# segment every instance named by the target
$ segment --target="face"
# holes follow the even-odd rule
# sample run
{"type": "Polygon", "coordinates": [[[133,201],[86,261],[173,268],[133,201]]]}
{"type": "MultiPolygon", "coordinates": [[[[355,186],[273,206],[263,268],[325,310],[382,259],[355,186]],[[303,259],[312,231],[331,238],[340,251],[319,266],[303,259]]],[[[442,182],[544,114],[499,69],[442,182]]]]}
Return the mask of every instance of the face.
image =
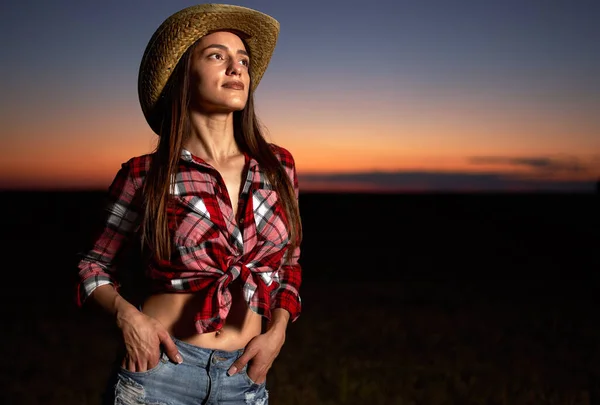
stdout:
{"type": "Polygon", "coordinates": [[[230,32],[216,32],[205,36],[198,42],[191,55],[190,68],[190,78],[192,107],[206,113],[226,113],[241,110],[245,107],[248,97],[250,85],[249,68],[250,59],[242,40],[236,35],[230,32]]]}

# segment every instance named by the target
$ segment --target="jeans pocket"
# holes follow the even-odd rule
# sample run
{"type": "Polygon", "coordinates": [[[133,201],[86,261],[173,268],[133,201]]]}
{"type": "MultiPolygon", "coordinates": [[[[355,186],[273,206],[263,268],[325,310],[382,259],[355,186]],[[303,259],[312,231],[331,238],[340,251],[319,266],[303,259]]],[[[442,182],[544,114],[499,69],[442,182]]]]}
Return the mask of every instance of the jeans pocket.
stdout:
{"type": "Polygon", "coordinates": [[[260,384],[253,381],[247,373],[247,365],[241,370],[240,375],[241,373],[247,383],[251,386],[262,386],[266,384],[266,380],[260,384]]]}
{"type": "Polygon", "coordinates": [[[121,366],[119,371],[125,375],[132,376],[144,376],[153,374],[162,368],[165,364],[169,362],[169,358],[165,352],[161,352],[161,354],[158,363],[153,367],[145,371],[137,372],[131,371],[121,366]]]}

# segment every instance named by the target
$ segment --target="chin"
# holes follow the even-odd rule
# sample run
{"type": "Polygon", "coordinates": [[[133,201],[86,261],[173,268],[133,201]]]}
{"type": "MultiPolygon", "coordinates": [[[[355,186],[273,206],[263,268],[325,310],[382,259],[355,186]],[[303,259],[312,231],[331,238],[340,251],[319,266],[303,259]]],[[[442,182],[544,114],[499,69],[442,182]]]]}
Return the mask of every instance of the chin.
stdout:
{"type": "Polygon", "coordinates": [[[244,109],[246,105],[246,100],[241,100],[237,101],[237,99],[235,102],[233,101],[226,103],[223,104],[223,109],[228,110],[232,112],[236,111],[240,111],[244,109]]]}
{"type": "Polygon", "coordinates": [[[244,109],[246,104],[242,102],[237,102],[235,103],[231,102],[226,103],[212,103],[209,105],[205,105],[199,109],[200,111],[204,111],[204,113],[232,113],[236,111],[240,111],[244,109]]]}

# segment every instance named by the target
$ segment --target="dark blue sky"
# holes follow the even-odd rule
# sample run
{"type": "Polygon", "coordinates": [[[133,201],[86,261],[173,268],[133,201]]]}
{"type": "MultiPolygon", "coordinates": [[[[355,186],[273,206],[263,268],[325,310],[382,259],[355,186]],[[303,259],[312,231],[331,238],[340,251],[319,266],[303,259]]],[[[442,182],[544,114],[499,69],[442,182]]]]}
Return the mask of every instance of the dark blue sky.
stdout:
{"type": "MultiPolygon", "coordinates": [[[[281,34],[272,62],[257,92],[257,108],[274,140],[290,148],[297,156],[299,169],[306,173],[386,170],[393,171],[414,170],[472,172],[474,156],[495,156],[505,163],[503,167],[481,167],[481,170],[511,171],[511,159],[555,159],[560,153],[579,160],[591,170],[597,170],[600,151],[600,2],[591,0],[419,1],[307,1],[231,1],[270,14],[281,22],[281,34]]],[[[19,151],[29,147],[41,167],[56,167],[41,151],[71,151],[60,160],[78,164],[72,152],[90,147],[105,157],[88,172],[102,183],[109,181],[112,166],[134,152],[145,153],[154,140],[142,117],[137,99],[137,72],[142,53],[152,33],[167,16],[196,2],[186,1],[5,1],[0,7],[0,38],[3,55],[0,74],[3,96],[0,106],[0,118],[5,125],[0,135],[6,155],[0,178],[6,179],[10,170],[18,170],[18,162],[9,159],[19,151]],[[103,173],[96,166],[108,160],[103,173]]]]}

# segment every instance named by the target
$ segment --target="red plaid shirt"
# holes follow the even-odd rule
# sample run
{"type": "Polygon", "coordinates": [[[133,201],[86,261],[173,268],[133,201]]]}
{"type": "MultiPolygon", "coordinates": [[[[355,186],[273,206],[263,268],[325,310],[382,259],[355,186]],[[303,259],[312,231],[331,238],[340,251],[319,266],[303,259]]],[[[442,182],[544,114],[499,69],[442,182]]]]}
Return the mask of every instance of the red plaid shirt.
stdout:
{"type": "MultiPolygon", "coordinates": [[[[203,160],[183,150],[178,173],[172,183],[171,196],[168,206],[168,222],[174,245],[171,261],[150,261],[146,274],[150,279],[153,291],[184,292],[201,291],[207,296],[195,317],[196,328],[199,333],[215,331],[222,327],[231,305],[231,295],[227,287],[235,279],[242,278],[243,294],[251,310],[270,319],[272,309],[283,308],[289,311],[292,322],[298,318],[301,308],[299,289],[301,282],[301,268],[298,262],[300,249],[296,248],[290,259],[286,260],[289,239],[284,211],[264,172],[260,168],[256,160],[246,155],[242,190],[239,198],[240,224],[236,221],[227,190],[220,174],[203,160]]],[[[118,290],[119,286],[114,260],[126,241],[141,227],[141,187],[153,155],[142,155],[123,164],[108,190],[107,221],[92,249],[84,254],[79,264],[78,305],[82,305],[96,287],[112,283],[118,290]]],[[[291,179],[298,199],[298,184],[293,157],[285,148],[271,146],[291,179]]]]}

